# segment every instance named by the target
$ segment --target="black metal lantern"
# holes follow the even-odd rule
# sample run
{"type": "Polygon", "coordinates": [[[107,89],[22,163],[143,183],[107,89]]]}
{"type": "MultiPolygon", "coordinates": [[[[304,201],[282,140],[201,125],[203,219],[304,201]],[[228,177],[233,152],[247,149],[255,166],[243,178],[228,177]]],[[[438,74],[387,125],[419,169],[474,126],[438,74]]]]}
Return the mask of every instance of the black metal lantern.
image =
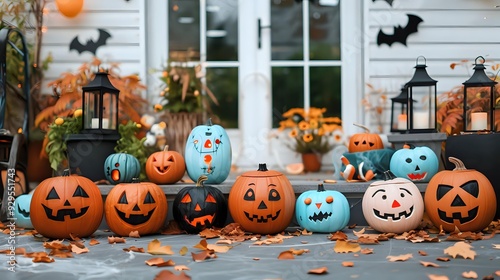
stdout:
{"type": "Polygon", "coordinates": [[[407,131],[407,115],[408,111],[407,107],[408,99],[408,92],[407,87],[403,86],[399,95],[395,97],[391,98],[391,115],[390,132],[398,132],[403,133],[407,131]]]}
{"type": "Polygon", "coordinates": [[[436,112],[437,108],[436,104],[437,102],[437,81],[431,78],[426,71],[426,60],[424,56],[419,56],[416,61],[415,72],[412,78],[405,86],[408,90],[408,97],[407,101],[408,113],[408,126],[407,133],[424,133],[437,132],[436,112]],[[419,58],[423,58],[424,62],[423,64],[419,64],[419,58]]]}
{"type": "Polygon", "coordinates": [[[93,80],[86,86],[82,87],[83,92],[82,105],[82,110],[83,132],[98,134],[118,134],[118,114],[119,90],[112,85],[108,77],[108,73],[102,72],[98,72],[93,80]]]}
{"type": "Polygon", "coordinates": [[[485,60],[482,56],[478,56],[475,60],[474,67],[474,73],[467,81],[463,82],[464,88],[463,113],[464,131],[477,131],[484,130],[495,131],[495,126],[494,120],[495,118],[495,100],[496,98],[494,89],[497,82],[488,77],[485,72],[485,68],[484,64],[485,60]],[[477,63],[480,58],[483,63],[477,63]]]}

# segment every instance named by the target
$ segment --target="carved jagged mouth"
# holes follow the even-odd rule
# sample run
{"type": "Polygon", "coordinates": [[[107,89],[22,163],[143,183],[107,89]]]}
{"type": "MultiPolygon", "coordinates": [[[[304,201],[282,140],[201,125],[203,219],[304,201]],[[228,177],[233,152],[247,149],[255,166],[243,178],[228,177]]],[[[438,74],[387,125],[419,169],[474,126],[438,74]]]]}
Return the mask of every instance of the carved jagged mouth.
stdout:
{"type": "Polygon", "coordinates": [[[427,172],[422,172],[424,173],[413,173],[407,174],[408,178],[413,181],[417,181],[422,180],[426,178],[427,172]]]}
{"type": "Polygon", "coordinates": [[[253,222],[255,219],[257,223],[267,223],[270,218],[272,221],[276,220],[279,215],[281,210],[278,210],[274,216],[270,214],[266,216],[252,215],[244,211],[245,214],[248,219],[253,222]]]}
{"type": "Polygon", "coordinates": [[[187,216],[184,216],[185,221],[189,224],[194,227],[197,227],[198,225],[203,226],[210,226],[214,219],[215,215],[205,215],[203,216],[194,218],[190,220],[187,216]]]}
{"type": "Polygon", "coordinates": [[[403,217],[408,218],[413,212],[413,208],[415,207],[411,206],[408,212],[407,211],[403,211],[398,213],[387,213],[383,215],[381,214],[379,210],[374,209],[373,211],[376,217],[386,220],[387,220],[390,218],[394,221],[400,220],[402,216],[403,217]]]}
{"type": "Polygon", "coordinates": [[[127,218],[125,213],[119,210],[115,207],[115,209],[120,219],[131,225],[137,225],[142,224],[148,222],[152,215],[155,209],[154,207],[151,211],[149,211],[147,215],[139,214],[130,214],[128,218],[127,218]]]}
{"type": "Polygon", "coordinates": [[[321,211],[318,213],[314,213],[314,215],[308,217],[309,219],[310,220],[315,222],[320,221],[320,222],[327,219],[331,216],[332,216],[332,212],[324,213],[321,211]]]}
{"type": "Polygon", "coordinates": [[[89,207],[89,206],[81,208],[81,209],[80,213],[76,213],[76,211],[73,207],[73,209],[61,209],[57,211],[57,215],[52,215],[52,209],[42,204],[43,207],[48,218],[48,219],[58,221],[65,221],[64,217],[69,215],[70,219],[73,219],[78,218],[84,215],[87,211],[89,207]]]}
{"type": "Polygon", "coordinates": [[[29,218],[30,214],[30,212],[25,210],[21,209],[19,203],[18,206],[18,213],[22,215],[23,217],[28,218],[29,218]]]}
{"type": "Polygon", "coordinates": [[[459,220],[461,224],[469,222],[476,218],[478,211],[478,206],[468,211],[468,216],[463,218],[460,212],[456,212],[452,213],[452,217],[447,217],[446,212],[438,209],[438,214],[441,220],[446,222],[449,223],[453,223],[455,219],[456,220],[459,220]]]}

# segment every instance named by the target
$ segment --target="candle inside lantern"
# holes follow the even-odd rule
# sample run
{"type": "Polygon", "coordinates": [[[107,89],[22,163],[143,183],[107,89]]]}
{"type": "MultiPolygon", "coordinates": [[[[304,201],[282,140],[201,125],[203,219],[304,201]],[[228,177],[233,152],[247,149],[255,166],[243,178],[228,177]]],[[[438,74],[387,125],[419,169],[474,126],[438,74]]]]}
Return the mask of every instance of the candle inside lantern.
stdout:
{"type": "Polygon", "coordinates": [[[416,129],[424,129],[429,128],[429,116],[427,112],[423,111],[421,112],[414,112],[413,115],[414,119],[413,120],[413,128],[416,129]]]}
{"type": "MultiPolygon", "coordinates": [[[[99,118],[92,118],[91,128],[94,129],[98,129],[99,127],[99,118]]],[[[109,127],[109,119],[105,118],[103,118],[102,121],[102,128],[104,129],[108,129],[109,127]]]]}
{"type": "Polygon", "coordinates": [[[471,113],[471,130],[482,130],[487,129],[487,113],[485,112],[474,112],[476,113],[471,113]]]}
{"type": "Polygon", "coordinates": [[[406,130],[407,128],[407,115],[405,114],[401,114],[398,116],[397,129],[400,130],[406,130]]]}

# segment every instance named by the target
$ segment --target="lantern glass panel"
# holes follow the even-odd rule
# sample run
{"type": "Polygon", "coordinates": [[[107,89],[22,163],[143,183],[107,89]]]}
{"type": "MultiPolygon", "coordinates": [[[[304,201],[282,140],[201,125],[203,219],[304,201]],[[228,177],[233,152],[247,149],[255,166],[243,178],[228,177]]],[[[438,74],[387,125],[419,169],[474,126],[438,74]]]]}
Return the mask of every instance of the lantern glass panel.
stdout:
{"type": "Polygon", "coordinates": [[[118,96],[115,94],[107,92],[106,91],[103,95],[103,103],[102,128],[105,129],[117,129],[118,125],[117,115],[116,108],[118,108],[117,101],[118,96]]]}
{"type": "Polygon", "coordinates": [[[391,132],[403,132],[407,130],[407,110],[406,103],[396,102],[398,101],[393,101],[391,111],[392,115],[391,119],[392,121],[391,132]]]}
{"type": "Polygon", "coordinates": [[[491,107],[489,102],[491,94],[491,87],[469,87],[464,91],[466,95],[467,104],[466,108],[467,124],[466,130],[473,131],[485,130],[490,128],[490,124],[491,114],[494,112],[491,107]]]}
{"type": "Polygon", "coordinates": [[[436,113],[435,95],[436,89],[435,84],[431,86],[415,86],[410,88],[411,96],[410,100],[415,100],[407,106],[411,106],[411,111],[409,115],[410,120],[411,130],[435,130],[436,128],[435,111],[436,113]]]}
{"type": "Polygon", "coordinates": [[[83,113],[83,129],[97,129],[98,127],[99,112],[100,102],[99,96],[100,96],[98,89],[97,91],[84,91],[84,100],[85,104],[83,107],[85,111],[83,113]]]}

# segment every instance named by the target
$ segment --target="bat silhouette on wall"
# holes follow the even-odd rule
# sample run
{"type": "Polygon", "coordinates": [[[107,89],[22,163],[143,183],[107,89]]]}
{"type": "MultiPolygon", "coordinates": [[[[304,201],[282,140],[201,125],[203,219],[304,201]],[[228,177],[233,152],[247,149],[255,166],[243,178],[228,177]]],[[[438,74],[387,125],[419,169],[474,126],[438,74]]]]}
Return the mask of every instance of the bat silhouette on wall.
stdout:
{"type": "Polygon", "coordinates": [[[407,42],[406,41],[408,36],[418,31],[418,26],[423,20],[419,17],[415,15],[411,14],[407,14],[408,18],[408,22],[405,27],[401,27],[401,25],[394,27],[394,31],[392,35],[385,34],[381,29],[379,32],[377,38],[377,45],[388,44],[390,47],[393,43],[398,42],[406,46],[407,42]]]}
{"type": "MultiPolygon", "coordinates": [[[[393,0],[382,0],[386,2],[390,5],[391,6],[392,6],[393,0]]],[[[378,1],[376,0],[372,0],[372,2],[378,1]]]]}
{"type": "Polygon", "coordinates": [[[80,54],[86,51],[93,53],[95,55],[98,48],[104,45],[106,45],[106,42],[111,36],[108,32],[102,29],[98,29],[99,33],[99,38],[95,41],[91,39],[87,40],[86,44],[82,44],[79,40],[78,36],[74,37],[69,46],[70,51],[72,50],[76,50],[80,54]]]}

